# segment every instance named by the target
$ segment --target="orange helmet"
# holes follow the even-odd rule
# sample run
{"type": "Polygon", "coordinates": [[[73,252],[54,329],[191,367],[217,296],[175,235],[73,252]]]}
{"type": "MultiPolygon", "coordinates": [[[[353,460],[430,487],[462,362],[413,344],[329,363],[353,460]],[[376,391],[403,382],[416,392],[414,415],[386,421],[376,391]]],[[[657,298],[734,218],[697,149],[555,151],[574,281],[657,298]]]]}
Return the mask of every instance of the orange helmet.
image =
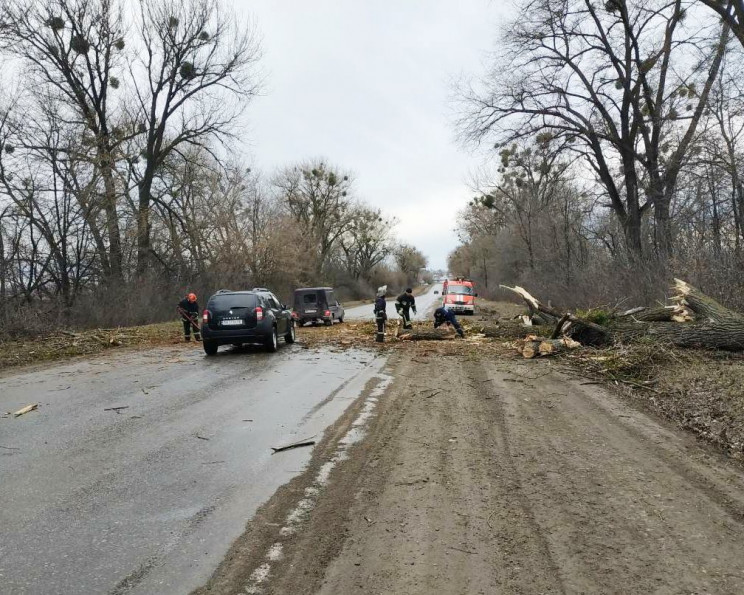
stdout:
{"type": "Polygon", "coordinates": [[[187,296],[187,298],[189,302],[195,302],[197,299],[197,297],[195,293],[189,293],[187,296]]]}

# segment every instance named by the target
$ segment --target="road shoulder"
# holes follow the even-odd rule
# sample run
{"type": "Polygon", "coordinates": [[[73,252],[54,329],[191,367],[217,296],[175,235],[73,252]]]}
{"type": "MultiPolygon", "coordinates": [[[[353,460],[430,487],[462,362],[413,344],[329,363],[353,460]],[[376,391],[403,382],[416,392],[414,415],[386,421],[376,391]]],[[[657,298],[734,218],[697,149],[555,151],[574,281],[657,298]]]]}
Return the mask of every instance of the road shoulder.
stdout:
{"type": "MultiPolygon", "coordinates": [[[[349,457],[334,468],[300,530],[282,542],[281,556],[272,561],[269,576],[249,593],[369,593],[616,592],[620,584],[625,592],[655,591],[728,593],[744,591],[744,574],[738,561],[744,542],[744,476],[740,469],[697,445],[689,435],[663,425],[595,385],[584,385],[556,370],[547,362],[527,366],[515,361],[419,352],[391,355],[389,373],[396,378],[379,401],[366,438],[349,450],[349,457]]],[[[290,497],[270,501],[243,541],[247,549],[232,556],[242,581],[214,582],[212,592],[228,592],[217,585],[245,588],[247,579],[271,558],[271,547],[290,511],[290,497]]],[[[290,489],[295,501],[308,493],[308,480],[323,463],[322,448],[311,470],[290,489]]],[[[339,437],[352,423],[349,417],[334,430],[339,437]]]]}

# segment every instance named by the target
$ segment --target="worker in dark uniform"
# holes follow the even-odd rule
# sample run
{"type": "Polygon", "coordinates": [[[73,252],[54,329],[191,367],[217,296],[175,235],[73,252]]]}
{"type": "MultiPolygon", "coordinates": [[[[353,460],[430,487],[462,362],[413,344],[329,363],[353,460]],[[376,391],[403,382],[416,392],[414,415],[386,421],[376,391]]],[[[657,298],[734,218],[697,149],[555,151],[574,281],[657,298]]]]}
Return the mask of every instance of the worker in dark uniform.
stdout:
{"type": "Polygon", "coordinates": [[[444,324],[454,327],[460,337],[464,338],[464,330],[457,320],[455,314],[451,311],[443,307],[439,307],[434,312],[434,329],[444,324]]]}
{"type": "Polygon", "coordinates": [[[398,297],[395,304],[396,311],[403,320],[403,328],[408,329],[412,328],[410,312],[412,310],[415,315],[417,311],[414,297],[411,288],[407,288],[404,293],[399,296],[398,297]]]}
{"type": "Polygon", "coordinates": [[[374,305],[374,311],[377,328],[376,337],[376,342],[384,342],[385,327],[385,323],[387,319],[387,315],[386,311],[387,303],[385,297],[387,286],[383,286],[378,289],[376,299],[374,305]]]}
{"type": "Polygon", "coordinates": [[[181,317],[183,323],[184,333],[184,338],[187,342],[191,340],[191,331],[193,328],[195,341],[201,341],[201,336],[198,324],[199,307],[196,294],[190,293],[178,303],[177,310],[181,317]]]}

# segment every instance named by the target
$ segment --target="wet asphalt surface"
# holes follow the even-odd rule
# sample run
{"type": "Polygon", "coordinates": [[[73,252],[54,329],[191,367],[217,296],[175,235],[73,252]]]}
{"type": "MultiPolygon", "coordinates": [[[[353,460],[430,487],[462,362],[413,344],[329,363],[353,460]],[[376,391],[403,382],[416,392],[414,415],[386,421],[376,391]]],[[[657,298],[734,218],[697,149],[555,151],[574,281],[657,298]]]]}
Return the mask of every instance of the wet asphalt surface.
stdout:
{"type": "Polygon", "coordinates": [[[380,357],[354,350],[338,353],[282,345],[278,354],[268,354],[252,348],[221,348],[217,356],[206,358],[198,345],[121,353],[0,376],[0,575],[1,593],[186,593],[205,582],[258,507],[310,461],[310,447],[272,454],[271,448],[314,436],[319,441],[323,430],[339,418],[385,361],[380,357]],[[3,414],[37,402],[39,409],[17,418],[3,414]]]}
{"type": "MultiPolygon", "coordinates": [[[[422,295],[415,298],[417,309],[417,313],[411,317],[415,321],[433,320],[433,312],[441,303],[442,298],[441,293],[443,284],[439,283],[430,287],[427,292],[422,295]],[[434,294],[435,290],[439,293],[434,294]]],[[[366,304],[364,305],[350,308],[345,311],[345,319],[351,320],[374,319],[373,304],[366,304]]],[[[397,297],[387,300],[387,313],[389,318],[397,318],[397,314],[394,305],[397,297]]]]}

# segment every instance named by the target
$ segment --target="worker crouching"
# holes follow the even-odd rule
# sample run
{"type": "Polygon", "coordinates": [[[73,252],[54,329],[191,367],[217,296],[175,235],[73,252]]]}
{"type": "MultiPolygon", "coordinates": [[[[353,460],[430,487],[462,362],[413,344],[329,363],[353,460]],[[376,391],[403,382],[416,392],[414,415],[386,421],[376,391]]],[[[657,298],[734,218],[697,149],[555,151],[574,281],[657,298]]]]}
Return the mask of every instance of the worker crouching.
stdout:
{"type": "Polygon", "coordinates": [[[464,338],[464,330],[457,320],[455,314],[451,311],[443,307],[438,307],[434,313],[434,329],[445,324],[453,327],[461,338],[464,338]]]}

